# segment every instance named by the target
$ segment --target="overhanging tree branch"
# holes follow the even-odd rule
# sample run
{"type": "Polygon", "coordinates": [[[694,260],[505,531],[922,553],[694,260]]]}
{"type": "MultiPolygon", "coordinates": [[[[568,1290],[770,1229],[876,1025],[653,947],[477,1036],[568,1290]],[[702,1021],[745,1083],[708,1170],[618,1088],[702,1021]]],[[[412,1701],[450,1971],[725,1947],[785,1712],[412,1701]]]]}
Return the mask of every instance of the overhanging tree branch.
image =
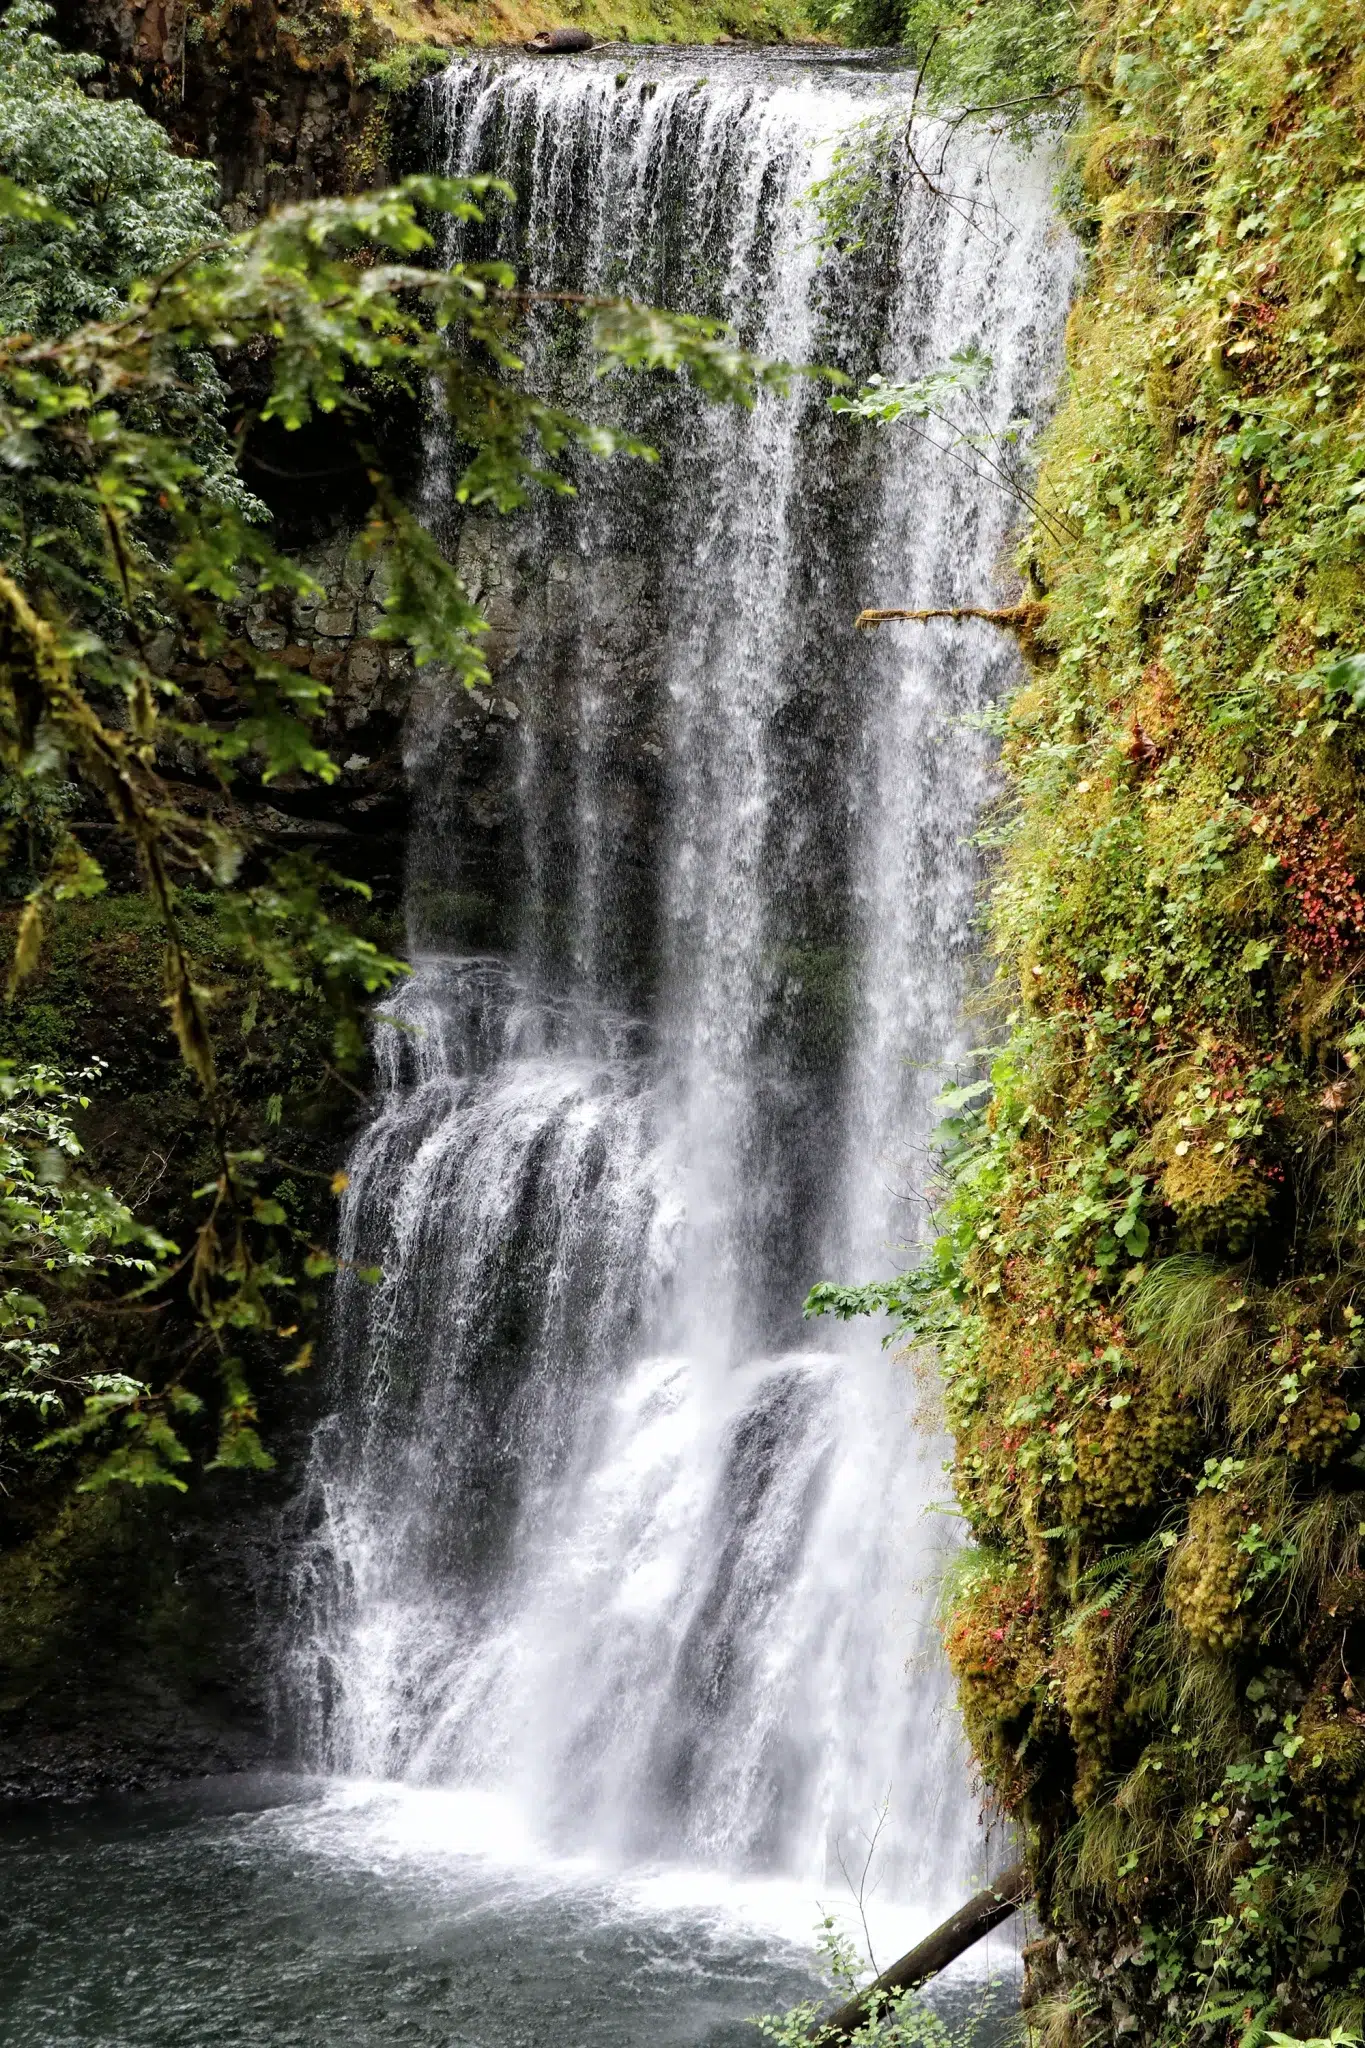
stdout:
{"type": "Polygon", "coordinates": [[[973,619],[987,622],[1026,637],[1035,632],[1047,609],[1041,601],[1031,600],[1010,607],[996,608],[969,606],[917,609],[891,608],[865,608],[855,619],[855,629],[868,630],[892,621],[925,622],[940,619],[958,621],[973,619]]]}

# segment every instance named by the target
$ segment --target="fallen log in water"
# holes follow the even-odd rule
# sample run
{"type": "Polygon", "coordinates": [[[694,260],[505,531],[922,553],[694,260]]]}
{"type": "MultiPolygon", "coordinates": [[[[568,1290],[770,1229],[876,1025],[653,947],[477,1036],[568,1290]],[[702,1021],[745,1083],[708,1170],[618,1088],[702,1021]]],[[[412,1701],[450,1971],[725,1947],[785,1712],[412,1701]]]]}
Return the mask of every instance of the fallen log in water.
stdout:
{"type": "Polygon", "coordinates": [[[814,2043],[831,2043],[849,2038],[896,1993],[913,1989],[935,1975],[1014,1912],[1031,1895],[1032,1883],[1025,1861],[1015,1863],[858,1994],[813,2026],[811,2037],[814,2043]]]}

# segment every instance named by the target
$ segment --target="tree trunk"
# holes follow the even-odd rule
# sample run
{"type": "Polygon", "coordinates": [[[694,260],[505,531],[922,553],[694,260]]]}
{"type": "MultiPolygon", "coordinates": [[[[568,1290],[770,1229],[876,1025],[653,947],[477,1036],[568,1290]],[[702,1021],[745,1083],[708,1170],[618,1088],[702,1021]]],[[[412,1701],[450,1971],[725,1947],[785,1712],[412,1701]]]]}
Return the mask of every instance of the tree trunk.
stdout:
{"type": "Polygon", "coordinates": [[[1014,1864],[857,1995],[812,2027],[812,2042],[823,2044],[847,2039],[886,2004],[892,1994],[914,1988],[936,1974],[1013,1913],[1031,1895],[1032,1883],[1026,1864],[1022,1860],[1014,1864]]]}

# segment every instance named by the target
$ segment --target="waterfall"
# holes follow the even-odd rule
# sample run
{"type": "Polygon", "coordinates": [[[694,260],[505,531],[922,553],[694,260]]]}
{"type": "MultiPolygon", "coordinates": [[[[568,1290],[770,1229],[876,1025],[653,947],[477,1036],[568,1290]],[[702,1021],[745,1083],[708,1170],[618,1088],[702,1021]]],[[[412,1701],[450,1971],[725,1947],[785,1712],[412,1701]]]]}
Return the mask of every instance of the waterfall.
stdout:
{"type": "MultiPolygon", "coordinates": [[[[936,1649],[934,1587],[951,1536],[940,1441],[914,1368],[882,1351],[875,1328],[802,1322],[812,1281],[895,1272],[923,1227],[932,1100],[972,1041],[961,1014],[973,956],[974,820],[991,786],[990,747],[976,720],[1013,676],[1012,648],[985,625],[854,633],[861,605],[988,603],[1014,510],[967,443],[836,419],[817,385],[725,410],[666,380],[590,379],[577,319],[551,307],[531,318],[526,351],[538,385],[640,431],[661,460],[574,464],[575,492],[501,522],[452,505],[450,447],[436,426],[426,453],[426,510],[489,615],[491,686],[472,697],[431,680],[413,713],[409,762],[417,803],[407,899],[415,969],[377,1029],[382,1095],[351,1160],[342,1255],[384,1278],[341,1282],[333,1412],[315,1443],[291,1680],[307,1751],[324,1770],[494,1795],[549,1854],[595,1854],[614,1867],[689,1865],[836,1886],[884,1805],[882,1885],[928,1919],[970,1879],[977,1819],[936,1649]]],[[[519,199],[452,233],[446,255],[502,253],[537,287],[610,293],[722,317],[760,354],[905,379],[974,343],[993,359],[978,425],[1036,413],[1054,375],[1071,259],[1049,211],[1050,166],[970,130],[951,150],[946,201],[913,175],[901,143],[914,79],[867,59],[620,51],[569,61],[500,56],[458,62],[426,90],[431,166],[504,177],[519,199]]]]}

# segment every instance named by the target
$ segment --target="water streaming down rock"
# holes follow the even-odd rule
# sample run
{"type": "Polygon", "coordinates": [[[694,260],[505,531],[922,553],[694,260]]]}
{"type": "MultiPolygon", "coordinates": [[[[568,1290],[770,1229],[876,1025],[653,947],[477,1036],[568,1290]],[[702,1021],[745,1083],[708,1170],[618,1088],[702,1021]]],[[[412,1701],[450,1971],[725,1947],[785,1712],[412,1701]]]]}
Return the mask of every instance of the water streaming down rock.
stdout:
{"type": "MultiPolygon", "coordinates": [[[[883,431],[835,420],[816,388],[730,412],[658,383],[589,388],[575,321],[550,309],[531,322],[533,372],[569,402],[605,404],[660,448],[661,462],[576,471],[580,493],[504,523],[455,516],[442,434],[429,449],[427,508],[490,614],[493,687],[477,704],[430,686],[414,719],[410,759],[419,799],[408,899],[419,968],[380,1033],[383,1099],[352,1160],[345,1252],[384,1264],[383,1285],[343,1292],[336,1413],[317,1438],[294,1689],[312,1755],[337,1771],[493,1789],[528,1814],[546,1845],[636,1862],[676,1859],[826,1882],[889,1794],[885,1888],[930,1912],[966,1879],[975,1819],[934,1653],[931,1608],[942,1448],[915,1426],[916,1386],[867,1331],[802,1325],[800,1303],[815,1278],[888,1272],[919,1227],[931,1099],[960,1052],[975,875],[964,840],[990,780],[988,746],[969,723],[1011,673],[1011,649],[984,626],[855,637],[861,603],[987,600],[1012,509],[966,447],[934,456],[910,425],[883,431]]],[[[458,63],[429,89],[433,164],[506,177],[520,202],[451,250],[499,248],[532,282],[723,314],[760,353],[904,378],[975,342],[996,366],[979,402],[993,425],[1038,408],[1053,367],[1070,261],[1048,214],[1048,171],[989,138],[957,148],[947,205],[910,178],[900,142],[911,83],[868,64],[690,54],[458,63]],[[810,194],[851,134],[867,178],[839,248],[822,247],[810,194]]]]}

